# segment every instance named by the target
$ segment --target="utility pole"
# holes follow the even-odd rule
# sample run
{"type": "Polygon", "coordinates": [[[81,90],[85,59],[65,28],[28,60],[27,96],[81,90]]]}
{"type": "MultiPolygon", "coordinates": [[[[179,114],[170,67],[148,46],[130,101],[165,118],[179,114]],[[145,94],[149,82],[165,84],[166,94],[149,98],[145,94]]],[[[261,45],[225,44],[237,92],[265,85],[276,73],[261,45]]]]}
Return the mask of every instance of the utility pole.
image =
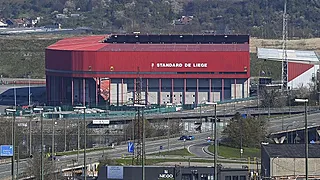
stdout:
{"type": "Polygon", "coordinates": [[[30,81],[30,75],[28,75],[29,88],[28,89],[28,103],[30,109],[31,103],[31,94],[30,81]]]}
{"type": "Polygon", "coordinates": [[[12,135],[11,134],[12,138],[12,141],[13,153],[11,165],[11,170],[12,180],[16,179],[15,178],[14,170],[15,154],[15,125],[16,113],[16,109],[7,109],[7,111],[11,112],[13,117],[12,122],[12,128],[11,126],[12,133],[11,131],[12,135]]]}
{"type": "Polygon", "coordinates": [[[77,161],[79,164],[79,158],[80,144],[80,117],[78,117],[77,124],[78,131],[77,136],[78,136],[77,139],[77,161]]]}
{"type": "Polygon", "coordinates": [[[217,125],[217,110],[216,108],[217,104],[214,105],[215,118],[214,123],[215,123],[214,126],[214,131],[215,135],[214,140],[214,180],[218,180],[217,166],[218,152],[217,145],[218,147],[218,140],[217,125]]]}
{"type": "Polygon", "coordinates": [[[53,167],[55,168],[55,162],[54,158],[55,152],[55,123],[53,115],[53,110],[52,110],[51,114],[52,118],[51,116],[52,120],[52,149],[51,147],[52,153],[51,151],[52,163],[53,167]]]}
{"type": "Polygon", "coordinates": [[[39,111],[40,111],[40,115],[41,131],[40,129],[41,133],[41,157],[40,159],[41,161],[40,176],[41,177],[40,180],[44,180],[44,141],[43,126],[43,108],[34,108],[34,110],[39,111]]]}
{"type": "MultiPolygon", "coordinates": [[[[168,115],[167,122],[167,129],[168,127],[167,134],[167,139],[168,143],[167,141],[168,145],[168,149],[167,147],[168,150],[166,151],[170,151],[170,128],[169,124],[170,126],[169,121],[169,114],[166,115],[168,115]]],[[[168,107],[165,108],[168,110],[168,107]]]]}
{"type": "Polygon", "coordinates": [[[287,13],[287,0],[285,0],[284,7],[283,20],[283,24],[282,41],[283,41],[282,48],[283,52],[282,61],[282,89],[283,91],[287,91],[288,89],[288,67],[287,50],[287,45],[288,35],[287,18],[288,18],[287,13]]]}
{"type": "MultiPolygon", "coordinates": [[[[79,110],[80,110],[80,113],[82,109],[83,111],[83,120],[84,136],[84,155],[83,153],[84,159],[84,170],[83,168],[84,176],[84,180],[88,179],[87,178],[87,174],[86,159],[86,144],[87,134],[86,129],[87,131],[86,125],[87,127],[86,122],[86,106],[77,106],[73,108],[79,110]]],[[[78,140],[78,148],[80,144],[79,140],[80,139],[80,137],[78,140]]],[[[79,148],[78,150],[78,155],[79,153],[79,148]]],[[[79,154],[77,157],[79,158],[79,154]]],[[[79,118],[78,121],[79,123],[79,118]]],[[[79,129],[79,126],[78,127],[79,129]]]]}
{"type": "Polygon", "coordinates": [[[32,114],[30,114],[29,125],[29,157],[31,157],[32,153],[32,126],[31,128],[32,124],[32,114]]]}
{"type": "Polygon", "coordinates": [[[84,106],[84,116],[83,114],[84,122],[84,180],[88,179],[87,178],[87,174],[86,161],[86,134],[87,136],[86,129],[87,131],[86,126],[86,122],[85,118],[86,114],[86,109],[84,106]]]}
{"type": "Polygon", "coordinates": [[[16,89],[15,85],[16,81],[13,81],[14,85],[14,100],[15,108],[13,109],[16,109],[17,104],[16,93],[16,89]]]}
{"type": "Polygon", "coordinates": [[[142,180],[145,180],[145,166],[144,168],[145,160],[145,121],[143,115],[143,109],[145,108],[145,104],[144,99],[141,98],[142,86],[142,79],[140,75],[140,70],[138,66],[138,70],[137,72],[138,78],[136,81],[136,90],[135,94],[134,107],[136,107],[136,111],[137,117],[136,115],[137,123],[137,136],[138,134],[137,141],[137,153],[135,154],[136,156],[136,164],[141,164],[142,168],[142,180]],[[142,113],[141,111],[142,109],[142,113]]]}
{"type": "Polygon", "coordinates": [[[66,137],[66,133],[67,127],[66,122],[66,118],[64,118],[64,151],[67,151],[66,140],[67,142],[66,137]]]}

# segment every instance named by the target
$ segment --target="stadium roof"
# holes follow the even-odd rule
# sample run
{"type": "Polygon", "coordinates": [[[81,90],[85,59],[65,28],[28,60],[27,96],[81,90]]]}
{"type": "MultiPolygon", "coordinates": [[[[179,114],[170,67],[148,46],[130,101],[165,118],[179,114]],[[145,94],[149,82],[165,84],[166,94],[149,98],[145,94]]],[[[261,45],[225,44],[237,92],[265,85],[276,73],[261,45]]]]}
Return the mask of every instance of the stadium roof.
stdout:
{"type": "MultiPolygon", "coordinates": [[[[319,58],[315,51],[308,51],[290,50],[286,50],[287,54],[287,58],[289,62],[293,62],[309,64],[320,64],[319,58]]],[[[272,49],[262,48],[258,48],[258,58],[261,59],[269,60],[282,61],[284,52],[282,49],[272,49]]]]}
{"type": "Polygon", "coordinates": [[[111,36],[105,35],[107,36],[96,36],[78,37],[63,39],[52,45],[46,48],[52,50],[81,51],[111,51],[115,52],[122,51],[221,51],[219,52],[228,51],[249,51],[249,35],[109,35],[111,36]]]}

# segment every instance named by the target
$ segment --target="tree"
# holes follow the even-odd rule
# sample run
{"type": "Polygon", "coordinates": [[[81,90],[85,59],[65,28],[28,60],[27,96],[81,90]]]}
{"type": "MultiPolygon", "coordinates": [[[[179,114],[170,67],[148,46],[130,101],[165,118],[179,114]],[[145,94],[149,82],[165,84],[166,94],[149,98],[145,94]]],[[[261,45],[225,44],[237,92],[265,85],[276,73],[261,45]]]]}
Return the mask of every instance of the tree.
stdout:
{"type": "MultiPolygon", "coordinates": [[[[30,158],[26,161],[28,161],[27,165],[27,169],[25,172],[27,176],[32,177],[37,180],[37,179],[41,179],[41,173],[40,175],[41,169],[41,157],[40,153],[35,153],[32,158],[30,158]]],[[[43,168],[44,175],[44,179],[56,179],[57,176],[57,179],[62,179],[64,178],[59,176],[61,176],[60,173],[54,174],[56,173],[53,173],[55,169],[53,166],[52,162],[47,158],[44,158],[44,170],[43,168]]]]}
{"type": "Polygon", "coordinates": [[[234,116],[230,121],[230,122],[227,126],[222,133],[226,136],[226,140],[222,142],[229,146],[238,148],[240,147],[240,143],[242,140],[242,146],[245,147],[257,147],[260,145],[261,141],[265,140],[266,134],[266,122],[263,118],[257,117],[253,117],[249,116],[245,118],[241,116],[241,114],[237,112],[234,116]]]}

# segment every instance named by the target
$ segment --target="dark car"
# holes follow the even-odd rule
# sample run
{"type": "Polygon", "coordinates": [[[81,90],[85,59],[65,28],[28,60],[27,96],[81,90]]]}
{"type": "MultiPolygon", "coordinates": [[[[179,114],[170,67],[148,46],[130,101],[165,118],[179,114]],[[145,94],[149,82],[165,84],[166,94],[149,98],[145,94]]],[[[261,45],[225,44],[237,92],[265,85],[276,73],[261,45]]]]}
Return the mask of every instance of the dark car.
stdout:
{"type": "Polygon", "coordinates": [[[194,140],[195,139],[194,136],[188,136],[184,135],[180,137],[179,140],[194,140]]]}

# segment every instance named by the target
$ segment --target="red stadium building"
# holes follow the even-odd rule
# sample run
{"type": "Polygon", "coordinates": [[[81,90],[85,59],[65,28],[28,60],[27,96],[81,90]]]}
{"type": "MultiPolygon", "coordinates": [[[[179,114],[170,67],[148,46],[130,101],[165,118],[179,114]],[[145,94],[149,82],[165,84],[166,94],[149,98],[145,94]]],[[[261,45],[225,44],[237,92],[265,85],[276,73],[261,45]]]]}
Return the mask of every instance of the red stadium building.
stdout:
{"type": "Polygon", "coordinates": [[[67,104],[72,105],[81,103],[91,106],[101,105],[107,102],[111,105],[125,105],[132,104],[135,98],[135,93],[137,89],[137,81],[142,79],[142,99],[148,104],[160,105],[169,103],[182,104],[192,104],[196,105],[206,101],[215,102],[239,98],[246,98],[249,94],[250,60],[249,47],[249,36],[245,35],[112,35],[108,36],[96,36],[69,38],[60,41],[46,48],[46,62],[47,96],[48,104],[52,105],[67,104]]]}

